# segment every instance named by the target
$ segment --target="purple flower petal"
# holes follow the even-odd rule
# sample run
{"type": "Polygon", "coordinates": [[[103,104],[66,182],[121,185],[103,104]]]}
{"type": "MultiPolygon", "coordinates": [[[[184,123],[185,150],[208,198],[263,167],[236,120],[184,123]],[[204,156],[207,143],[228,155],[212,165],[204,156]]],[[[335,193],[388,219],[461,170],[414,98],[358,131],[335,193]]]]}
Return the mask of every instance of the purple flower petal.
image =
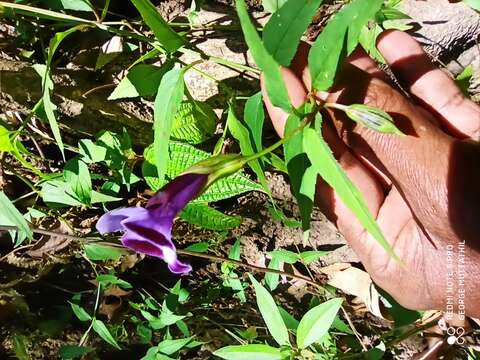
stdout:
{"type": "Polygon", "coordinates": [[[163,215],[172,217],[172,219],[177,215],[179,211],[183,209],[187,203],[199,195],[207,182],[208,178],[208,174],[188,173],[177,177],[158,191],[156,195],[151,198],[148,202],[146,208],[155,212],[159,211],[163,215]]]}
{"type": "Polygon", "coordinates": [[[148,213],[147,209],[140,207],[127,207],[113,210],[108,212],[101,216],[96,225],[96,229],[100,234],[111,233],[119,231],[123,229],[121,222],[126,219],[132,217],[136,217],[144,215],[148,213]]]}

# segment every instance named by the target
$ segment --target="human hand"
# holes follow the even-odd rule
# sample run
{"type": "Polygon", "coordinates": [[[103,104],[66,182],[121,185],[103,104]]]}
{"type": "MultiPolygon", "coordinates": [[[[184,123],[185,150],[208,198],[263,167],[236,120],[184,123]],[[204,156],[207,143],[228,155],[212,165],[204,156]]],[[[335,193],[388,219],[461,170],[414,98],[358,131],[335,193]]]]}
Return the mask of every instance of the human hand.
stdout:
{"type": "MultiPolygon", "coordinates": [[[[333,221],[357,254],[374,281],[406,308],[447,310],[461,313],[463,309],[467,315],[480,318],[480,144],[480,107],[464,97],[451,78],[432,64],[418,43],[404,32],[387,31],[380,38],[377,46],[403,87],[412,96],[409,100],[362,50],[356,50],[344,65],[331,92],[314,94],[320,100],[344,104],[363,103],[383,109],[393,117],[397,127],[408,136],[382,134],[353,123],[340,110],[326,109],[331,122],[324,122],[323,135],[344,170],[362,193],[369,208],[395,252],[403,262],[404,266],[390,257],[378,243],[363,227],[327,184],[320,180],[317,186],[318,206],[333,221]],[[453,299],[455,305],[451,308],[446,305],[453,299]],[[464,250],[464,268],[460,260],[464,250]]],[[[300,106],[306,99],[310,82],[307,66],[308,45],[302,43],[289,69],[282,70],[293,106],[300,106]]],[[[287,114],[271,104],[263,87],[265,102],[275,129],[282,136],[287,114]]]]}

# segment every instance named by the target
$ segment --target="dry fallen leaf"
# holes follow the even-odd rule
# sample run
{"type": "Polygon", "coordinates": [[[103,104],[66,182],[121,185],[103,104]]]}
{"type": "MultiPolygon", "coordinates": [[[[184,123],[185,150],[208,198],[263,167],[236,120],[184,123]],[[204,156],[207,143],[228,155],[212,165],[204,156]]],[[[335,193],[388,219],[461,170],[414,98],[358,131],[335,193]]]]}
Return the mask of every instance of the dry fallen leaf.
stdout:
{"type": "Polygon", "coordinates": [[[342,290],[344,293],[358,297],[366,306],[368,310],[377,317],[384,318],[380,309],[379,294],[369,274],[362,270],[354,267],[349,263],[338,263],[321,268],[321,271],[328,276],[328,284],[342,290]]]}
{"type": "Polygon", "coordinates": [[[112,286],[105,290],[99,309],[99,313],[106,316],[110,320],[116,315],[121,308],[124,298],[129,296],[132,292],[124,290],[117,286],[112,286]]]}
{"type": "MultiPolygon", "coordinates": [[[[61,236],[43,236],[33,247],[26,252],[30,256],[34,258],[39,258],[43,257],[46,253],[54,253],[59,251],[67,247],[72,241],[72,239],[61,236]]],[[[50,230],[55,232],[69,235],[73,235],[71,228],[67,226],[64,222],[58,220],[58,225],[50,229],[50,230]]]]}

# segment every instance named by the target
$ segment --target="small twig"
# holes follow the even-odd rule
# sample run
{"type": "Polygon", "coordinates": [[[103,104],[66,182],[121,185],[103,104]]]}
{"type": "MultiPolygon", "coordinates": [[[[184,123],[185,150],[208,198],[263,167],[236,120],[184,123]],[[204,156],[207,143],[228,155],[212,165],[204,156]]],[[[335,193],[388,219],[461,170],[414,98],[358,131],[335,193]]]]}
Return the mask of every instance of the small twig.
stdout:
{"type": "Polygon", "coordinates": [[[104,89],[107,88],[115,87],[117,85],[115,84],[103,84],[105,85],[101,85],[88,90],[84,93],[83,92],[82,97],[86,97],[92,93],[98,90],[104,89]]]}
{"type": "Polygon", "coordinates": [[[177,254],[183,255],[201,258],[209,260],[216,262],[229,262],[234,264],[240,266],[247,268],[253,271],[264,273],[273,273],[285,276],[291,278],[298,279],[304,281],[309,284],[317,287],[321,287],[323,285],[309,279],[309,278],[301,275],[297,275],[286,272],[280,270],[272,269],[261,267],[240,261],[217,256],[208,254],[194,252],[186,250],[177,249],[177,254]]]}
{"type": "Polygon", "coordinates": [[[363,351],[367,352],[368,350],[361,338],[347,312],[343,306],[341,306],[342,311],[346,319],[354,334],[358,340],[363,350],[363,351]]]}

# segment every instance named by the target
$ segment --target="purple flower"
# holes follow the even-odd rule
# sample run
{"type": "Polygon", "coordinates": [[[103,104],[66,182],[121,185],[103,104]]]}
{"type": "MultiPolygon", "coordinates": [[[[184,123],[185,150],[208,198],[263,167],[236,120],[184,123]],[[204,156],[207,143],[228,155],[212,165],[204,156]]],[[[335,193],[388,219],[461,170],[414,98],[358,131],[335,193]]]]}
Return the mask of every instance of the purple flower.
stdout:
{"type": "Polygon", "coordinates": [[[97,230],[102,234],[120,231],[124,231],[121,241],[124,246],[137,252],[163,259],[168,265],[171,272],[176,273],[185,273],[191,271],[191,266],[178,260],[175,246],[172,241],[172,228],[174,219],[189,201],[200,195],[207,185],[209,175],[205,173],[186,173],[179,176],[159,190],[148,202],[145,208],[141,207],[130,207],[113,210],[103,215],[96,224],[97,230]]]}

